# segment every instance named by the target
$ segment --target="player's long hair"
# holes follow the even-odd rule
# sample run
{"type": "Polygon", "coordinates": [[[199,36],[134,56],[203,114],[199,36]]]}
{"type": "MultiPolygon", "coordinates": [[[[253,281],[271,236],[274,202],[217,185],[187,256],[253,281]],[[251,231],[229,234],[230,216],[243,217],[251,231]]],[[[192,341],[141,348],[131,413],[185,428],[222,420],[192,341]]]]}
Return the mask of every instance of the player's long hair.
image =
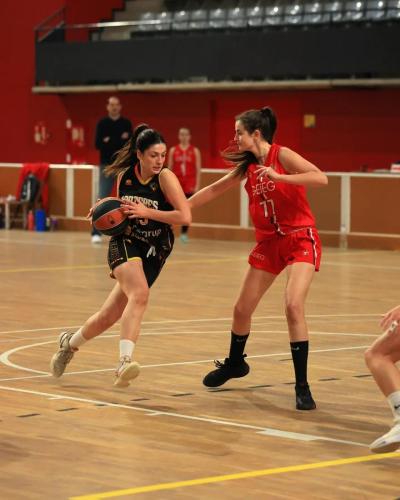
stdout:
{"type": "Polygon", "coordinates": [[[164,139],[159,132],[151,128],[146,124],[140,124],[135,128],[132,136],[120,150],[114,155],[113,163],[105,168],[104,172],[106,176],[117,176],[128,167],[133,166],[138,162],[137,152],[138,150],[142,153],[150,147],[156,144],[166,144],[164,139]]]}
{"type": "MultiPolygon", "coordinates": [[[[271,144],[277,127],[277,120],[275,114],[272,109],[268,107],[265,107],[259,110],[248,110],[236,116],[235,119],[241,122],[247,132],[251,134],[256,130],[259,130],[264,140],[271,144]]],[[[228,148],[221,153],[224,160],[233,167],[234,175],[243,178],[246,174],[249,165],[253,163],[257,163],[257,160],[253,153],[249,151],[238,151],[237,146],[228,148]]]]}

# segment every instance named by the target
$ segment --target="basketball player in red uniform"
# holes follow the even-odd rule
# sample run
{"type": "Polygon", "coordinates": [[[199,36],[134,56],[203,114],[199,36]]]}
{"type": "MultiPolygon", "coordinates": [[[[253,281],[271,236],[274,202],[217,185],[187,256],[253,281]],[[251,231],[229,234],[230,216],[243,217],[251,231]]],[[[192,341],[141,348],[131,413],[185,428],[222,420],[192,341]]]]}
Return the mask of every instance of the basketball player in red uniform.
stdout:
{"type": "Polygon", "coordinates": [[[249,198],[249,208],[255,229],[257,243],[249,257],[249,268],[234,308],[229,357],[224,362],[216,361],[216,369],[210,372],[202,382],[208,387],[218,387],[231,378],[243,377],[250,371],[245,359],[244,349],[250,330],[252,315],[260,300],[280,273],[286,268],[285,307],[296,380],[296,408],[300,410],[311,410],[316,407],[307,381],[308,333],[304,309],[306,297],[315,272],[320,268],[321,247],[313,215],[306,199],[305,188],[327,185],[327,176],[314,165],[290,149],[272,142],[276,127],[276,118],[270,107],[259,110],[249,110],[237,116],[235,126],[235,150],[227,151],[222,156],[235,167],[226,176],[196,193],[189,201],[192,209],[205,204],[246,179],[246,188],[249,198]]]}
{"type": "Polygon", "coordinates": [[[377,384],[381,391],[386,397],[394,418],[394,423],[392,428],[385,434],[374,441],[370,446],[371,451],[375,453],[383,453],[397,450],[400,446],[400,371],[395,364],[400,360],[400,305],[385,313],[381,322],[381,326],[384,332],[372,345],[365,353],[365,360],[377,384]]]}
{"type": "Polygon", "coordinates": [[[59,339],[60,345],[50,364],[53,376],[60,377],[76,352],[83,344],[104,332],[119,320],[121,324],[120,345],[120,359],[117,367],[114,385],[118,387],[127,387],[132,379],[138,375],[140,368],[137,362],[132,361],[133,351],[139,335],[142,318],[148,303],[149,289],[157,278],[173,246],[172,224],[191,224],[191,215],[189,205],[176,176],[164,166],[166,155],[166,145],[162,136],[156,131],[144,124],[135,129],[133,136],[119,152],[113,164],[107,167],[105,173],[117,177],[118,195],[124,202],[122,208],[131,220],[131,224],[123,234],[111,238],[109,244],[108,261],[112,276],[117,282],[100,310],[90,317],[77,332],[62,332],[59,339]]]}
{"type": "MultiPolygon", "coordinates": [[[[186,196],[188,198],[198,191],[200,185],[201,165],[201,155],[199,149],[191,144],[191,134],[189,128],[181,127],[178,134],[179,144],[170,149],[168,157],[168,167],[174,172],[178,179],[186,196]]],[[[184,225],[181,229],[181,241],[185,243],[188,241],[188,226],[184,225]]]]}

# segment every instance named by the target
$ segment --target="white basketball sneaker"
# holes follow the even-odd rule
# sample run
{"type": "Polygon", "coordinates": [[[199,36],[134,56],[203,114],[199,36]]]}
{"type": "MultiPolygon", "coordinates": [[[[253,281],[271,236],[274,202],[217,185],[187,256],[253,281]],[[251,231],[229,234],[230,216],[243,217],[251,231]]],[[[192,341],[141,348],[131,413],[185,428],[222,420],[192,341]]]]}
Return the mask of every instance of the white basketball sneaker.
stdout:
{"type": "Polygon", "coordinates": [[[69,342],[74,333],[70,331],[65,331],[60,334],[59,339],[59,349],[57,353],[53,355],[50,364],[51,371],[54,377],[58,378],[63,374],[65,370],[67,365],[71,360],[78,348],[71,348],[69,342]]]}
{"type": "Polygon", "coordinates": [[[396,451],[400,446],[400,422],[396,422],[396,424],[392,427],[390,431],[385,434],[374,441],[370,446],[370,450],[374,453],[383,453],[396,451]]]}
{"type": "Polygon", "coordinates": [[[140,371],[140,366],[137,362],[133,362],[129,356],[124,356],[120,358],[120,362],[117,368],[115,373],[116,377],[114,384],[114,386],[122,388],[130,386],[130,381],[137,377],[140,371]]]}

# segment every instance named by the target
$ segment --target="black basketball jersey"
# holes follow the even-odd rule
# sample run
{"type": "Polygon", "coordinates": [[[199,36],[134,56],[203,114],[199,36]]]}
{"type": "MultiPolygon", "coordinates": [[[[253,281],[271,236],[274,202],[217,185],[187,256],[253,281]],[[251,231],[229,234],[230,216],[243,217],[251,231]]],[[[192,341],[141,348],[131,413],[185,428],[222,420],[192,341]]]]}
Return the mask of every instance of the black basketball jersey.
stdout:
{"type": "MultiPolygon", "coordinates": [[[[147,207],[157,210],[168,211],[173,209],[166,199],[159,183],[159,174],[155,175],[144,183],[138,170],[138,165],[127,169],[123,174],[119,183],[118,195],[122,199],[133,201],[137,200],[147,207]]],[[[171,225],[149,219],[132,219],[131,224],[132,231],[130,236],[136,238],[157,248],[163,246],[172,244],[173,238],[171,225]]]]}

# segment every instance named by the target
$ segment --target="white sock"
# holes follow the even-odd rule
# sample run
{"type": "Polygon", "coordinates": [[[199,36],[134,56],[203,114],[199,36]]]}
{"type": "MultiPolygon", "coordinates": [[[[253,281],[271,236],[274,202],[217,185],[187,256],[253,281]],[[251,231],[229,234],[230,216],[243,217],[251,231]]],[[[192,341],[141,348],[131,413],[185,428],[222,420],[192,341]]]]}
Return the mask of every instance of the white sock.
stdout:
{"type": "Polygon", "coordinates": [[[126,356],[132,359],[133,352],[134,350],[135,344],[133,341],[125,339],[121,339],[120,342],[120,358],[126,356]]]}
{"type": "Polygon", "coordinates": [[[391,408],[396,424],[400,422],[400,390],[390,394],[387,398],[389,405],[391,408]]]}
{"type": "Polygon", "coordinates": [[[76,332],[74,333],[69,342],[70,347],[74,348],[78,348],[89,340],[82,335],[82,328],[81,328],[76,332]]]}

